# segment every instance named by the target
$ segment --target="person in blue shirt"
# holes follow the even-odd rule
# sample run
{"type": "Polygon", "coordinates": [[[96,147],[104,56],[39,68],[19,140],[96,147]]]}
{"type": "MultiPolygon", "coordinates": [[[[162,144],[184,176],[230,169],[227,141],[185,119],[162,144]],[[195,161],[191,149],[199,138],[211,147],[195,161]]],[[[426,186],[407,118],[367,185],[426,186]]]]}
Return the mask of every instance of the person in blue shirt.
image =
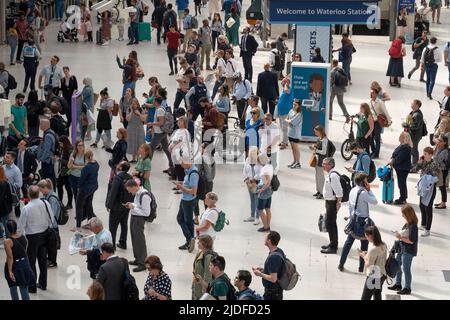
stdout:
{"type": "Polygon", "coordinates": [[[281,138],[280,149],[285,149],[288,145],[288,123],[285,121],[288,117],[289,112],[291,109],[294,101],[294,97],[293,90],[291,90],[290,82],[291,82],[289,77],[285,77],[281,82],[283,90],[278,100],[277,111],[277,117],[279,120],[281,132],[281,138]]]}
{"type": "Polygon", "coordinates": [[[363,148],[360,144],[359,142],[353,142],[350,146],[350,150],[352,150],[352,153],[357,156],[356,162],[354,163],[353,168],[351,167],[346,167],[347,171],[351,173],[353,177],[360,173],[364,173],[367,175],[371,174],[370,173],[370,165],[371,159],[369,155],[363,148]]]}
{"type": "Polygon", "coordinates": [[[248,151],[251,146],[255,146],[259,148],[260,142],[259,134],[258,132],[259,128],[263,126],[264,125],[261,119],[260,118],[260,113],[259,109],[255,108],[253,108],[250,113],[251,113],[251,119],[247,120],[245,124],[245,146],[246,156],[248,153],[248,151]]]}
{"type": "Polygon", "coordinates": [[[81,175],[79,179],[77,196],[76,203],[76,228],[73,228],[72,231],[81,231],[81,224],[84,219],[90,219],[95,216],[92,203],[94,194],[98,187],[98,177],[99,165],[96,160],[94,160],[93,152],[89,149],[85,154],[86,164],[81,171],[81,175]]]}
{"type": "Polygon", "coordinates": [[[178,248],[181,250],[187,250],[191,253],[195,247],[195,239],[193,215],[197,200],[197,191],[200,177],[199,172],[190,156],[191,155],[185,155],[180,158],[181,165],[185,171],[185,176],[184,181],[175,183],[177,189],[181,191],[182,193],[177,219],[178,222],[186,239],[185,243],[178,248]]]}

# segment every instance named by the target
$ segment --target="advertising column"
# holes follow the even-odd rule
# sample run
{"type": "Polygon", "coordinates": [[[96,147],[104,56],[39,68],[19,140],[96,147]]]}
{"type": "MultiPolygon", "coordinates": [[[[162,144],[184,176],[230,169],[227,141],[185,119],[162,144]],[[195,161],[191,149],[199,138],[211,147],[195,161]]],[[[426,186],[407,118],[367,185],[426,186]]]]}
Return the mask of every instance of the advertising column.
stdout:
{"type": "Polygon", "coordinates": [[[324,58],[325,62],[329,62],[330,54],[331,29],[330,26],[312,26],[296,25],[295,52],[297,53],[301,53],[303,61],[307,61],[311,62],[315,55],[315,49],[320,47],[322,57],[324,58]]]}
{"type": "Polygon", "coordinates": [[[315,141],[318,139],[314,134],[314,127],[320,125],[328,133],[329,94],[330,64],[325,63],[296,62],[292,64],[292,86],[294,93],[294,98],[301,100],[302,106],[302,112],[303,120],[301,134],[302,132],[301,141],[315,141]]]}
{"type": "Polygon", "coordinates": [[[405,38],[406,44],[412,44],[414,40],[414,17],[415,13],[414,6],[415,0],[398,0],[398,11],[396,20],[397,30],[397,36],[403,35],[405,38]]]}

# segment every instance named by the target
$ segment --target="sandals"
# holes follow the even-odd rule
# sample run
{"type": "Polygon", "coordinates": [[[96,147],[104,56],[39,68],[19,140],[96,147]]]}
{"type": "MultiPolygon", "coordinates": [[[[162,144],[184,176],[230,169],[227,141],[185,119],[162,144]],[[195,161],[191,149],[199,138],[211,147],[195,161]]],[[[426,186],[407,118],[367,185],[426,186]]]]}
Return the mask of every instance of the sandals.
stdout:
{"type": "Polygon", "coordinates": [[[435,205],[435,209],[446,209],[446,205],[444,204],[445,205],[440,204],[439,205],[435,205]]]}

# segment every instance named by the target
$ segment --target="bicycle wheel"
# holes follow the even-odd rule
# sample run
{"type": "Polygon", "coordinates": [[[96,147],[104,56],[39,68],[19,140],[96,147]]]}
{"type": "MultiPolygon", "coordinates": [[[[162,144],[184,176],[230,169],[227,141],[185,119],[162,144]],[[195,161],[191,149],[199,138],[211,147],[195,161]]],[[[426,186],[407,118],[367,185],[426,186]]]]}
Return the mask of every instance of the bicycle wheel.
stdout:
{"type": "Polygon", "coordinates": [[[347,139],[342,143],[341,148],[341,154],[344,160],[345,159],[347,161],[351,159],[353,155],[352,151],[350,150],[350,146],[353,141],[349,139],[347,139]]]}

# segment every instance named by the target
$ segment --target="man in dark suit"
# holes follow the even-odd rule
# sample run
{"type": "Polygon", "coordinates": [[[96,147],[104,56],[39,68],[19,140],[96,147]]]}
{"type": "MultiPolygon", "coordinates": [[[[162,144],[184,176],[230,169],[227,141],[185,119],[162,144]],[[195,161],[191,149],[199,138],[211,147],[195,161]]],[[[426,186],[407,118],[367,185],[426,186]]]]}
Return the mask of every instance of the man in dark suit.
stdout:
{"type": "Polygon", "coordinates": [[[97,276],[97,281],[103,286],[105,294],[105,300],[122,300],[124,295],[123,290],[123,283],[125,279],[125,271],[129,272],[128,267],[128,263],[126,259],[118,257],[115,253],[114,247],[112,243],[104,243],[101,247],[101,254],[100,258],[105,261],[100,267],[97,276]]]}
{"type": "Polygon", "coordinates": [[[28,140],[21,140],[18,145],[18,149],[17,156],[15,162],[16,166],[19,168],[22,173],[23,184],[22,185],[22,192],[24,197],[28,196],[27,191],[28,187],[33,179],[37,169],[38,165],[34,154],[27,150],[28,146],[28,140]]]}
{"type": "Polygon", "coordinates": [[[257,88],[256,95],[260,97],[261,101],[261,106],[265,114],[269,111],[274,119],[274,112],[277,100],[279,96],[279,91],[278,78],[276,73],[270,71],[270,63],[266,63],[264,66],[264,71],[258,75],[257,88]]]}
{"type": "Polygon", "coordinates": [[[250,27],[245,27],[242,32],[243,34],[241,38],[240,47],[240,56],[242,57],[245,73],[245,78],[251,82],[252,82],[253,73],[252,60],[253,57],[256,52],[259,45],[255,38],[250,33],[250,27]]]}

